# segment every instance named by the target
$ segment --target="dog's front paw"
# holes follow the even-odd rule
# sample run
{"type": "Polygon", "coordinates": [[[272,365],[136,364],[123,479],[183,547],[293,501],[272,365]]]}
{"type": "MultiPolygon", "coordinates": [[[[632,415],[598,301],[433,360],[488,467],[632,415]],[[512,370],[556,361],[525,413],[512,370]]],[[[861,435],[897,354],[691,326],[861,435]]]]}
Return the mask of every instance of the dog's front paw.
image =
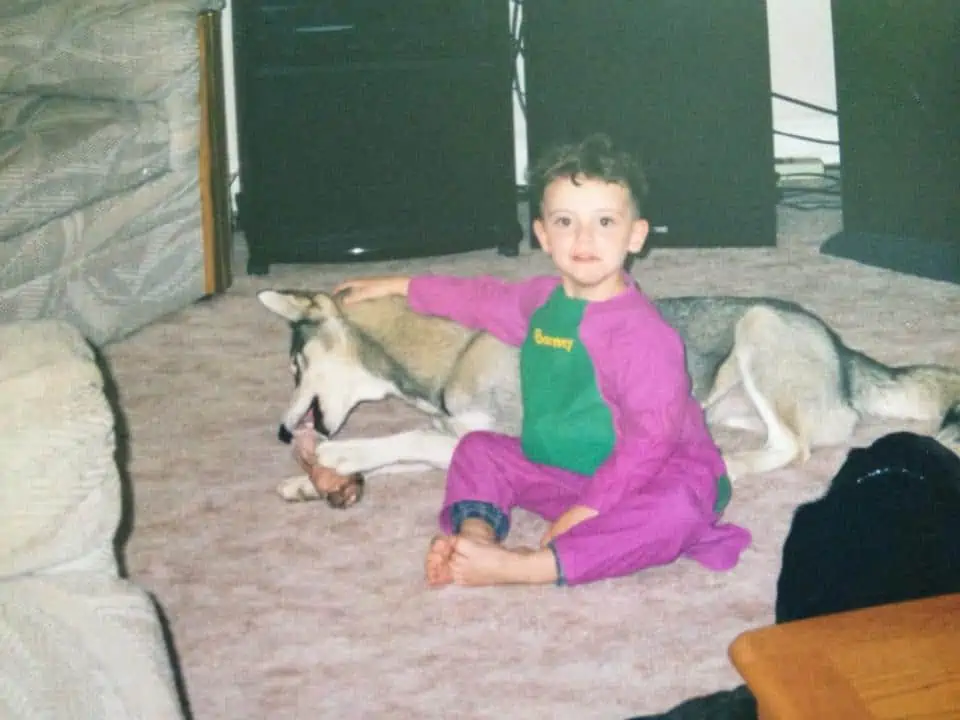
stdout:
{"type": "Polygon", "coordinates": [[[318,444],[316,450],[316,458],[319,465],[330,469],[342,476],[349,476],[359,472],[364,472],[370,470],[369,459],[369,447],[365,448],[361,445],[357,445],[348,440],[332,440],[318,444]]]}
{"type": "Polygon", "coordinates": [[[338,488],[332,491],[327,494],[327,502],[330,507],[338,509],[345,509],[357,504],[362,499],[363,495],[365,480],[362,474],[357,473],[348,477],[346,481],[338,488]]]}
{"type": "Polygon", "coordinates": [[[277,492],[282,498],[288,502],[301,502],[321,499],[324,496],[321,495],[308,477],[304,475],[299,475],[283,480],[277,487],[277,492]]]}

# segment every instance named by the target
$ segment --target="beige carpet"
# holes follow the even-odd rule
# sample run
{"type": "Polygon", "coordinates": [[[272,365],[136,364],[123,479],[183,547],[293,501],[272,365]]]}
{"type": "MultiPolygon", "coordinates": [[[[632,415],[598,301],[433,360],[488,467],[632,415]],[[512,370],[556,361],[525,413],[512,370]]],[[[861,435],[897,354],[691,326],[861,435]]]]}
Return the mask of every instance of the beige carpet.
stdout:
{"type": "MultiPolygon", "coordinates": [[[[340,512],[320,504],[286,505],[273,494],[276,481],[296,471],[288,450],[274,436],[289,390],[286,328],[254,301],[255,290],[267,287],[330,288],[338,279],[358,273],[429,270],[521,276],[547,269],[539,253],[508,259],[487,251],[446,258],[365,266],[278,266],[265,278],[240,278],[226,295],[177,314],[108,349],[130,431],[130,465],[137,515],[128,555],[130,574],[154,592],[169,618],[196,720],[343,718],[618,718],[664,710],[690,696],[739,684],[725,651],[738,632],[771,621],[781,547],[795,506],[818,495],[843,459],[845,448],[818,451],[806,466],[745,479],[737,488],[727,516],[752,530],[755,542],[732,572],[714,574],[687,560],[630,577],[576,588],[446,589],[430,592],[422,582],[422,560],[442,494],[441,473],[387,477],[372,482],[361,506],[340,512]]],[[[889,362],[940,362],[960,365],[960,291],[957,286],[926,281],[819,255],[816,248],[840,225],[839,211],[782,211],[780,248],[765,250],[654,250],[634,271],[650,294],[769,294],[801,301],[828,319],[849,342],[889,362]]],[[[417,423],[416,413],[390,402],[364,407],[351,418],[346,432],[357,436],[392,431],[417,423]]],[[[543,525],[522,512],[516,519],[516,538],[534,540],[543,525]]],[[[722,431],[717,438],[725,446],[756,444],[758,438],[722,431]]],[[[886,427],[868,423],[857,435],[859,445],[880,434],[886,427]]]]}

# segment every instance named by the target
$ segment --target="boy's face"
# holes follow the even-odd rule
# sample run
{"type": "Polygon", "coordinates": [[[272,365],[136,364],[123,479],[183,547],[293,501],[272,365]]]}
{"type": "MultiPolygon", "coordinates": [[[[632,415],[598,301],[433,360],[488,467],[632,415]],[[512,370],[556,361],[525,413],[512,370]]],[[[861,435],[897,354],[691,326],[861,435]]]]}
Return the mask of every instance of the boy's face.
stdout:
{"type": "Polygon", "coordinates": [[[602,296],[605,286],[619,286],[624,263],[629,253],[639,252],[643,248],[649,229],[648,223],[637,215],[629,191],[622,185],[597,179],[580,177],[577,185],[568,177],[556,179],[545,188],[541,216],[534,222],[534,231],[542,247],[551,257],[563,276],[574,285],[573,289],[588,296],[594,290],[602,296]]]}

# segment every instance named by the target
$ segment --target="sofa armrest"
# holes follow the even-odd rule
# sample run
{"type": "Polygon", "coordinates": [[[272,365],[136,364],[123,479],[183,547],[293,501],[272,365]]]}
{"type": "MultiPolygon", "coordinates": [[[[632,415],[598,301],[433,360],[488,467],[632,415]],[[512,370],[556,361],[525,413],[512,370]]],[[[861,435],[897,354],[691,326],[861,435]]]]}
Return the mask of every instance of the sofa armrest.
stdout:
{"type": "Polygon", "coordinates": [[[80,569],[114,576],[117,572],[114,539],[121,517],[121,482],[115,459],[114,415],[103,391],[104,379],[88,341],[72,326],[57,320],[0,324],[0,397],[4,398],[0,420],[0,584],[14,578],[60,568],[80,569]]]}
{"type": "Polygon", "coordinates": [[[183,720],[184,713],[157,608],[148,593],[134,582],[119,577],[113,541],[121,515],[121,483],[115,459],[114,413],[103,391],[105,380],[91,346],[75,327],[58,320],[0,324],[0,396],[4,401],[0,420],[0,718],[183,720]]]}
{"type": "Polygon", "coordinates": [[[0,717],[14,719],[41,718],[52,720],[184,720],[186,701],[179,694],[168,647],[156,609],[148,594],[128,580],[88,571],[31,575],[0,584],[0,717]]]}
{"type": "Polygon", "coordinates": [[[195,68],[198,60],[196,24],[199,12],[223,9],[222,0],[77,0],[7,0],[0,4],[0,92],[74,96],[136,101],[159,101],[168,96],[178,79],[195,68]]]}

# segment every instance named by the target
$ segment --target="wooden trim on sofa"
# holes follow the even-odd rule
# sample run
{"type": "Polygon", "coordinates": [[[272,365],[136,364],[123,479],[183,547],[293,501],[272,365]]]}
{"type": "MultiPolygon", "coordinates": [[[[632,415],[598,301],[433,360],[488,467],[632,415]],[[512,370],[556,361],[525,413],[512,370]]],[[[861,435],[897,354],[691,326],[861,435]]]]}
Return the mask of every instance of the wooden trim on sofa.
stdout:
{"type": "Polygon", "coordinates": [[[228,165],[221,35],[221,11],[206,11],[199,14],[197,27],[199,40],[201,128],[199,160],[205,276],[205,294],[210,295],[225,291],[232,282],[231,254],[232,250],[232,233],[231,204],[229,199],[228,165]]]}

